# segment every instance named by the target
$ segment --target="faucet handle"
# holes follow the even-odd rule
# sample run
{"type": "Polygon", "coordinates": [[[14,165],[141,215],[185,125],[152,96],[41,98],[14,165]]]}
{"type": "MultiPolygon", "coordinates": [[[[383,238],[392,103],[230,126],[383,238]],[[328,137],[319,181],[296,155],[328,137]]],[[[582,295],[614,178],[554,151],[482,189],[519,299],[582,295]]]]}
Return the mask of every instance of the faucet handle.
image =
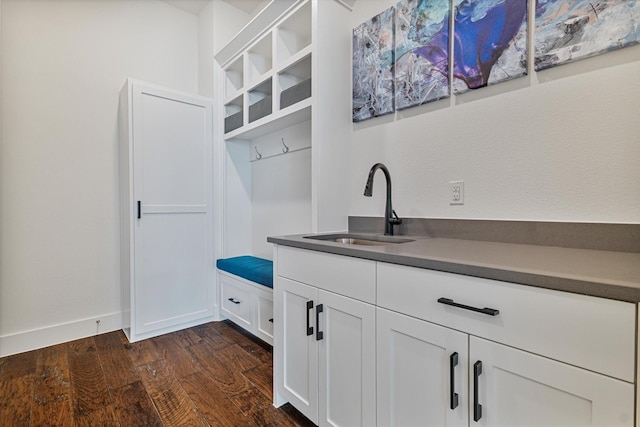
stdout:
{"type": "Polygon", "coordinates": [[[402,223],[402,219],[398,217],[398,216],[395,210],[392,210],[392,218],[390,218],[388,219],[389,223],[394,225],[398,225],[402,223]]]}

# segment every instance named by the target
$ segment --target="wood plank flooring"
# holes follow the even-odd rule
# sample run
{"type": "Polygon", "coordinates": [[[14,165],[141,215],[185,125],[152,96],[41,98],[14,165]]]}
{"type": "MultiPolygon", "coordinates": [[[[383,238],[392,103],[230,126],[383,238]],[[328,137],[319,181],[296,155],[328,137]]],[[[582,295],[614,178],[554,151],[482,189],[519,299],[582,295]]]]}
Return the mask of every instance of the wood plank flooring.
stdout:
{"type": "Polygon", "coordinates": [[[0,359],[0,426],[49,426],[90,427],[103,426],[233,426],[314,426],[289,404],[277,409],[272,406],[272,348],[229,322],[225,321],[207,324],[131,344],[120,330],[0,359]]]}

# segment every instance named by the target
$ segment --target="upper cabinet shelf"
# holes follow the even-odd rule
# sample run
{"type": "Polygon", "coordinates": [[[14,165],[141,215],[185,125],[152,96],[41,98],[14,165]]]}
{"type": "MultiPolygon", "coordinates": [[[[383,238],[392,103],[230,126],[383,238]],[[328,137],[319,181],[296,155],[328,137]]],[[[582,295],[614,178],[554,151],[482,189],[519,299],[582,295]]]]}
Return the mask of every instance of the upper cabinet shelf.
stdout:
{"type": "MultiPolygon", "coordinates": [[[[257,33],[253,39],[246,47],[232,55],[222,64],[225,77],[224,107],[225,115],[225,139],[239,138],[250,139],[293,125],[297,121],[308,120],[311,116],[312,95],[311,91],[312,67],[312,13],[311,0],[296,0],[292,5],[261,32],[257,33]]],[[[270,16],[274,13],[267,7],[264,12],[270,16]]]]}
{"type": "Polygon", "coordinates": [[[302,50],[311,46],[311,3],[308,1],[299,8],[280,24],[276,28],[276,56],[278,65],[283,65],[302,50]]]}

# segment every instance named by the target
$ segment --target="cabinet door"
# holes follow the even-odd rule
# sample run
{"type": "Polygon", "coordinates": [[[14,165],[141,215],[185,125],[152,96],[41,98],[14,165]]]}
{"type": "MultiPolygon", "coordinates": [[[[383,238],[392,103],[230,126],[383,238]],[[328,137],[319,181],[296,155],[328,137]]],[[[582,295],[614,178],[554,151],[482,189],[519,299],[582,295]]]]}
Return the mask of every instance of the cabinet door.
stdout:
{"type": "Polygon", "coordinates": [[[469,405],[467,401],[468,368],[468,335],[424,321],[390,311],[377,308],[377,385],[378,425],[403,427],[416,426],[466,426],[468,422],[468,411],[469,405]]]}
{"type": "Polygon", "coordinates": [[[275,364],[276,392],[281,400],[288,401],[303,414],[317,425],[318,419],[318,343],[316,339],[315,318],[315,311],[317,303],[317,288],[277,276],[275,290],[275,309],[278,316],[276,320],[275,364]]]}
{"type": "Polygon", "coordinates": [[[475,337],[470,337],[470,382],[471,392],[470,425],[511,427],[516,426],[546,427],[561,426],[593,426],[610,427],[634,425],[634,386],[628,383],[475,337]],[[479,410],[473,410],[476,402],[479,410]],[[474,375],[474,365],[478,371],[474,375]]]}
{"type": "Polygon", "coordinates": [[[375,364],[375,306],[329,292],[319,290],[319,299],[321,311],[317,327],[322,336],[319,342],[319,387],[320,426],[364,426],[368,427],[376,425],[375,364]]]}
{"type": "Polygon", "coordinates": [[[133,158],[134,188],[133,201],[136,211],[134,240],[135,244],[134,302],[136,334],[167,328],[213,315],[213,270],[211,266],[212,215],[211,202],[211,106],[200,99],[138,84],[133,85],[133,158]]]}

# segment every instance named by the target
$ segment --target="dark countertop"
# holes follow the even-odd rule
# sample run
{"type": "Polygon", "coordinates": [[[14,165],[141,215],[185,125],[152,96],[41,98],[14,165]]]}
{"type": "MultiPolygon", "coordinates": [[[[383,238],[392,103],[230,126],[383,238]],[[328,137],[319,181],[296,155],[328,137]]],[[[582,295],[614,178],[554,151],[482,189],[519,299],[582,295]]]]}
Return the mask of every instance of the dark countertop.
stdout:
{"type": "Polygon", "coordinates": [[[558,247],[419,236],[398,236],[415,240],[413,242],[375,246],[347,245],[333,242],[304,238],[312,233],[268,238],[268,242],[288,246],[403,265],[502,281],[636,303],[640,301],[640,253],[558,247]]]}

